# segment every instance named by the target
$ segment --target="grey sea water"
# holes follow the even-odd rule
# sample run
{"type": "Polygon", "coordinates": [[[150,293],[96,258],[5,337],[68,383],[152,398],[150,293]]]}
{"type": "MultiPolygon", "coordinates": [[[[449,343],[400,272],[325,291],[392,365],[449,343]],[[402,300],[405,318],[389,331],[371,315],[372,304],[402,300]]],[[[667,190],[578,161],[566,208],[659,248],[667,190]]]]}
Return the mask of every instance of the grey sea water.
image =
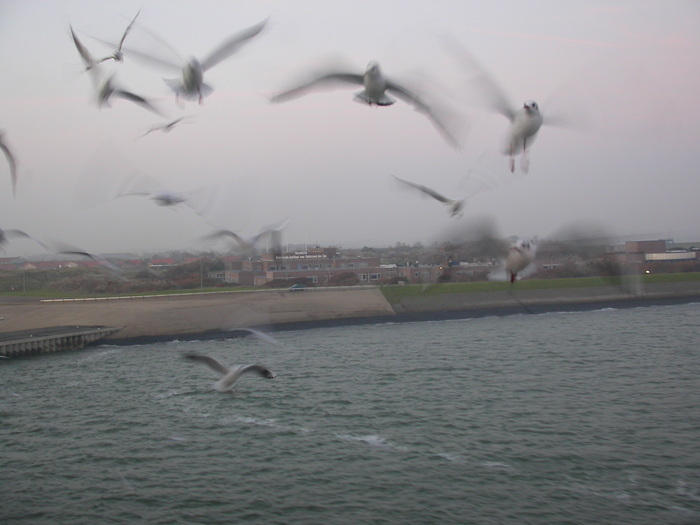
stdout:
{"type": "Polygon", "coordinates": [[[129,523],[407,523],[700,523],[700,304],[319,329],[275,334],[283,346],[269,346],[254,338],[121,347],[99,346],[82,351],[0,361],[0,523],[129,523]],[[214,378],[206,367],[181,358],[188,351],[204,352],[228,363],[263,363],[279,374],[274,381],[244,375],[231,395],[211,390],[214,378]]]}

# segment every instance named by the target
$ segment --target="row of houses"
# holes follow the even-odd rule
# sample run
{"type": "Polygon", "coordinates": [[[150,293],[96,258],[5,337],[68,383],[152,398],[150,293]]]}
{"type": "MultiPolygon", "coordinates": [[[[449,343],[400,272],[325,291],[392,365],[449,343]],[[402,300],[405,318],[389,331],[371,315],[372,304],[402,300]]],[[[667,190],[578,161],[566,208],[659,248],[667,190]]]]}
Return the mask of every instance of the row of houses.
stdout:
{"type": "MultiPolygon", "coordinates": [[[[362,284],[378,284],[402,282],[413,283],[436,283],[448,272],[452,280],[466,280],[490,272],[495,267],[496,261],[481,263],[450,263],[430,265],[414,264],[382,264],[379,256],[344,257],[334,248],[315,247],[301,251],[281,254],[265,253],[256,258],[245,258],[238,256],[223,257],[225,270],[208,272],[208,277],[229,283],[248,286],[260,286],[275,282],[306,282],[318,286],[328,286],[349,274],[362,284]]],[[[614,250],[627,263],[677,262],[699,260],[700,250],[666,250],[666,240],[651,241],[630,241],[614,250]]],[[[0,258],[0,269],[19,269],[24,270],[99,267],[99,262],[90,259],[47,261],[27,261],[21,258],[0,258]]],[[[120,259],[111,261],[125,270],[142,268],[161,269],[196,262],[202,258],[190,257],[178,262],[171,258],[137,259],[120,259]]],[[[557,263],[550,259],[539,262],[543,269],[558,267],[557,263]]]]}
{"type": "Polygon", "coordinates": [[[208,273],[210,277],[245,286],[258,286],[280,281],[295,282],[305,281],[317,286],[327,286],[347,274],[351,274],[362,284],[380,284],[394,281],[417,282],[436,282],[444,272],[443,266],[435,265],[410,265],[403,266],[381,264],[379,256],[359,257],[344,257],[333,248],[312,248],[304,251],[282,254],[263,253],[258,259],[229,262],[226,270],[208,273]]]}

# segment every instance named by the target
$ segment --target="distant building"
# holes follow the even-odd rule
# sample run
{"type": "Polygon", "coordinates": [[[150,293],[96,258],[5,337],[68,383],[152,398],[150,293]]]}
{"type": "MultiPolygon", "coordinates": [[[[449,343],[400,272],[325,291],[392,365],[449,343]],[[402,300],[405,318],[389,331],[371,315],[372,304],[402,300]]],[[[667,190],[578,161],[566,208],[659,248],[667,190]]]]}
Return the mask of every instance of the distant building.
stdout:
{"type": "Polygon", "coordinates": [[[341,274],[353,274],[361,284],[382,284],[399,279],[414,283],[432,283],[437,281],[444,271],[441,266],[411,266],[381,265],[379,256],[363,257],[344,257],[334,248],[314,248],[304,251],[299,251],[279,255],[267,253],[256,259],[238,261],[234,264],[226,264],[231,267],[225,271],[209,272],[209,277],[221,279],[226,282],[249,286],[264,285],[274,281],[287,281],[292,282],[305,281],[317,286],[328,286],[341,274]]]}
{"type": "Polygon", "coordinates": [[[676,249],[668,251],[666,248],[667,245],[665,240],[657,240],[653,241],[629,241],[625,243],[626,262],[630,263],[673,262],[681,262],[699,260],[698,252],[694,250],[680,250],[676,249]]]}

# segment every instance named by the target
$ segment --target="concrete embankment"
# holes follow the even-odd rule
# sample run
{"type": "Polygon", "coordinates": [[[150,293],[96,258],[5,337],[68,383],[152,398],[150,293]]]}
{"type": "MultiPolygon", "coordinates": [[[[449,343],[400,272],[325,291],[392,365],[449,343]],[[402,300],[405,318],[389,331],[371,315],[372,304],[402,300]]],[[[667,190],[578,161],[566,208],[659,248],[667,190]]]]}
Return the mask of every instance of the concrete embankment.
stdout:
{"type": "Polygon", "coordinates": [[[104,343],[125,344],[180,339],[223,337],[228,329],[239,327],[265,326],[274,329],[296,329],[332,325],[462,318],[520,313],[536,313],[558,310],[582,310],[606,307],[628,307],[700,301],[700,281],[648,285],[642,294],[636,296],[623,292],[618,288],[604,286],[534,290],[524,290],[514,287],[506,291],[486,292],[426,294],[405,297],[390,305],[379,288],[320,289],[301,292],[277,291],[260,291],[205,294],[186,294],[174,296],[121,298],[105,300],[49,301],[4,298],[0,299],[0,333],[19,330],[32,330],[65,325],[122,327],[104,338],[104,343]]]}
{"type": "Polygon", "coordinates": [[[0,333],[0,356],[13,357],[55,352],[78,349],[95,342],[119,330],[118,326],[113,328],[94,326],[69,326],[67,327],[58,327],[21,331],[0,333]]]}

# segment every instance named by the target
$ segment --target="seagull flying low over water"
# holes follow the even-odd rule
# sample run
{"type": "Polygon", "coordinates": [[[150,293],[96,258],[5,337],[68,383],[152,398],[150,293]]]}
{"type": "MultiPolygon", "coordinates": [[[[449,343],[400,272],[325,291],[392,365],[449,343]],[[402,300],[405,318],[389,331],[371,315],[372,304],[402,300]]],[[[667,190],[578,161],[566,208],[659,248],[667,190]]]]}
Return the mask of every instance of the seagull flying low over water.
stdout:
{"type": "Polygon", "coordinates": [[[164,67],[181,71],[181,78],[165,79],[169,87],[175,92],[177,99],[182,98],[189,100],[198,100],[199,104],[203,104],[203,99],[213,91],[212,87],[205,83],[203,77],[205,72],[221,62],[237,51],[245,44],[261,32],[267,24],[267,19],[235,34],[223,42],[207,56],[201,60],[195,57],[185,60],[168,44],[158,37],[152,35],[178,57],[179,62],[173,62],[156,57],[131,49],[127,49],[128,53],[164,67]]]}
{"type": "Polygon", "coordinates": [[[228,367],[212,357],[200,354],[185,354],[185,358],[194,361],[199,362],[209,367],[220,379],[212,385],[216,391],[224,393],[232,392],[233,385],[239,379],[241,375],[248,373],[254,373],[266,379],[272,379],[277,376],[270,370],[262,365],[252,364],[228,367]]]}
{"type": "Polygon", "coordinates": [[[13,154],[5,141],[5,132],[0,129],[0,148],[3,152],[7,160],[10,170],[10,174],[12,183],[13,195],[17,194],[16,193],[17,175],[17,165],[16,160],[13,154]]]}
{"type": "Polygon", "coordinates": [[[420,97],[405,87],[387,78],[376,61],[370,61],[363,74],[346,71],[330,71],[315,76],[309,80],[302,83],[271,98],[274,103],[283,102],[303,95],[314,87],[318,87],[342,83],[359,85],[365,88],[361,91],[356,93],[353,100],[372,106],[389,106],[395,103],[396,99],[389,95],[390,94],[413,106],[415,110],[426,115],[448,143],[455,149],[460,149],[460,145],[453,135],[431,107],[420,97]]]}
{"type": "Polygon", "coordinates": [[[426,186],[418,184],[405,180],[393,175],[394,178],[399,182],[407,186],[418,190],[424,194],[429,196],[448,206],[452,217],[461,217],[463,214],[463,208],[465,203],[465,199],[460,199],[456,200],[447,198],[434,190],[426,186]]]}
{"type": "Polygon", "coordinates": [[[122,49],[124,42],[132,27],[136,19],[140,13],[140,9],[126,28],[118,45],[115,50],[113,54],[107,57],[101,59],[97,62],[103,62],[108,60],[112,60],[116,62],[123,62],[123,54],[122,49]]]}
{"type": "Polygon", "coordinates": [[[105,74],[101,71],[97,62],[78,38],[71,25],[70,30],[75,46],[83,61],[86,69],[90,75],[94,86],[97,97],[97,104],[100,109],[104,106],[110,107],[110,98],[115,97],[119,97],[130,101],[162,117],[162,113],[150,102],[145,98],[125,90],[118,87],[113,80],[114,76],[105,74]]]}

